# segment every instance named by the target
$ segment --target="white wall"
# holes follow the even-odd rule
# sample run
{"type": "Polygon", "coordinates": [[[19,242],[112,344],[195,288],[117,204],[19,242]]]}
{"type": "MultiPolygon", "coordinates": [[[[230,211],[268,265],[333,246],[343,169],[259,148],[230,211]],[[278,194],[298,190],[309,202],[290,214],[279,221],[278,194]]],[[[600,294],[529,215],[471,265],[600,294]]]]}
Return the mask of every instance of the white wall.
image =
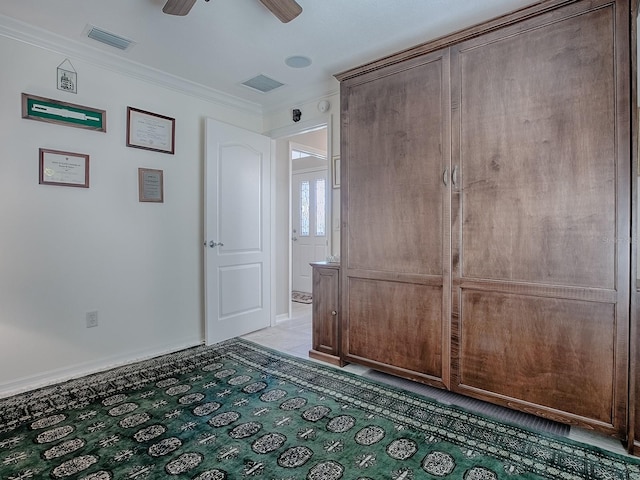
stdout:
{"type": "Polygon", "coordinates": [[[289,229],[289,192],[290,188],[289,179],[289,167],[288,138],[276,140],[276,150],[275,209],[275,240],[273,248],[275,248],[275,263],[274,267],[276,282],[275,290],[276,300],[276,316],[279,320],[288,318],[291,286],[290,287],[289,268],[290,234],[289,229]]]}
{"type": "Polygon", "coordinates": [[[0,151],[0,395],[139,358],[198,344],[203,340],[203,174],[203,140],[204,118],[209,116],[255,131],[263,131],[261,115],[215,103],[174,89],[162,87],[70,57],[78,75],[78,95],[56,90],[56,68],[67,56],[0,36],[0,151]],[[102,133],[21,118],[21,92],[106,110],[107,133],[102,133]],[[176,118],[176,155],[171,155],[125,147],[127,105],[176,118]],[[48,148],[90,155],[90,189],[38,185],[38,148],[48,148]],[[137,169],[141,167],[164,169],[165,200],[163,204],[138,203],[137,169]],[[85,327],[85,313],[94,310],[99,312],[99,327],[85,327]]]}

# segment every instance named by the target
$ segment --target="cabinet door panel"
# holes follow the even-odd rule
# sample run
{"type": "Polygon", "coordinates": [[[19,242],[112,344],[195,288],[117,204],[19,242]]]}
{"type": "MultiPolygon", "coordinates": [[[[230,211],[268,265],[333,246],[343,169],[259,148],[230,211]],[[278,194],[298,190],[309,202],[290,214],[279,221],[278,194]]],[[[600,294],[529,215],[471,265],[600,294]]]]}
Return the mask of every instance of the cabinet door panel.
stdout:
{"type": "Polygon", "coordinates": [[[339,356],[339,347],[338,342],[339,336],[337,315],[339,308],[339,284],[338,280],[339,270],[337,269],[314,267],[313,272],[313,333],[312,337],[314,350],[330,355],[339,356]]]}
{"type": "Polygon", "coordinates": [[[347,348],[350,355],[375,362],[383,369],[389,368],[420,373],[426,376],[440,378],[442,369],[442,329],[440,317],[442,308],[442,289],[438,287],[376,280],[351,279],[348,286],[349,306],[349,336],[347,348]]]}
{"type": "Polygon", "coordinates": [[[459,59],[459,72],[461,76],[461,112],[462,240],[461,273],[462,277],[606,288],[615,287],[616,192],[615,65],[612,8],[605,8],[462,50],[459,59]]]}
{"type": "Polygon", "coordinates": [[[404,273],[442,275],[443,188],[442,181],[445,164],[443,157],[443,61],[433,61],[349,88],[348,151],[347,165],[348,177],[346,188],[349,192],[347,250],[348,268],[404,273]]]}
{"type": "Polygon", "coordinates": [[[615,308],[612,304],[508,294],[481,292],[463,289],[461,297],[459,384],[462,390],[475,389],[500,395],[507,401],[515,399],[561,411],[566,411],[610,425],[613,423],[613,384],[615,377],[615,308]]]}

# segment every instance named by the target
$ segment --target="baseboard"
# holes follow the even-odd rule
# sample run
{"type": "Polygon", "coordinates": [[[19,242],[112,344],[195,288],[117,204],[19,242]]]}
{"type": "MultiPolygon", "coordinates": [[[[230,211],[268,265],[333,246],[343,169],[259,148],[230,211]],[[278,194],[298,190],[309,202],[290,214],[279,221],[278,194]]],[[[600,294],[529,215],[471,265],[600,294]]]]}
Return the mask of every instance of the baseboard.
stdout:
{"type": "Polygon", "coordinates": [[[285,314],[280,314],[276,316],[276,324],[280,322],[285,321],[290,319],[290,317],[288,313],[283,313],[285,314]]]}
{"type": "Polygon", "coordinates": [[[204,344],[201,339],[194,339],[144,350],[111,357],[103,358],[97,361],[82,363],[69,368],[63,368],[49,371],[16,380],[8,383],[0,384],[0,399],[28,391],[52,385],[114,368],[163,355],[204,344]]]}

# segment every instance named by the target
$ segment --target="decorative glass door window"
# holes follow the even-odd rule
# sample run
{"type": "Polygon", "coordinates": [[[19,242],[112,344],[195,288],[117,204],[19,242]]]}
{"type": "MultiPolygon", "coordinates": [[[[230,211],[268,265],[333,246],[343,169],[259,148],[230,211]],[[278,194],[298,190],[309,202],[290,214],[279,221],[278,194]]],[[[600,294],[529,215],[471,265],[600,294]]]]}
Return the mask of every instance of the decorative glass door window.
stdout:
{"type": "Polygon", "coordinates": [[[316,236],[325,236],[325,214],[326,210],[325,201],[326,196],[325,189],[325,185],[326,183],[325,179],[317,179],[316,182],[315,196],[316,204],[316,236]]]}
{"type": "Polygon", "coordinates": [[[299,236],[310,236],[310,208],[309,210],[310,202],[310,181],[302,181],[300,184],[300,229],[299,236]]]}
{"type": "Polygon", "coordinates": [[[300,182],[300,227],[299,236],[304,237],[310,236],[313,224],[315,231],[315,236],[326,236],[326,179],[316,179],[315,182],[304,181],[300,182]]]}

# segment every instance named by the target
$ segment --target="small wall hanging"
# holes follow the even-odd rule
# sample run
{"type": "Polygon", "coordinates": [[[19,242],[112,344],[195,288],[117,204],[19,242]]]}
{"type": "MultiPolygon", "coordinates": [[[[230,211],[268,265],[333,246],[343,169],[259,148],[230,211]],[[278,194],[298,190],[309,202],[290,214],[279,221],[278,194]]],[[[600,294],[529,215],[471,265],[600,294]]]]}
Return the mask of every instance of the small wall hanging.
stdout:
{"type": "Polygon", "coordinates": [[[106,111],[69,103],[23,93],[22,94],[22,117],[35,120],[94,130],[102,132],[106,132],[106,111]]]}
{"type": "Polygon", "coordinates": [[[77,94],[77,73],[69,59],[65,59],[57,68],[57,88],[60,90],[72,93],[77,94]]]}
{"type": "Polygon", "coordinates": [[[163,170],[143,168],[139,168],[138,171],[139,195],[139,202],[150,202],[163,203],[164,199],[163,178],[163,170]]]}
{"type": "Polygon", "coordinates": [[[39,184],[89,188],[89,155],[41,148],[39,150],[39,184]]]}

